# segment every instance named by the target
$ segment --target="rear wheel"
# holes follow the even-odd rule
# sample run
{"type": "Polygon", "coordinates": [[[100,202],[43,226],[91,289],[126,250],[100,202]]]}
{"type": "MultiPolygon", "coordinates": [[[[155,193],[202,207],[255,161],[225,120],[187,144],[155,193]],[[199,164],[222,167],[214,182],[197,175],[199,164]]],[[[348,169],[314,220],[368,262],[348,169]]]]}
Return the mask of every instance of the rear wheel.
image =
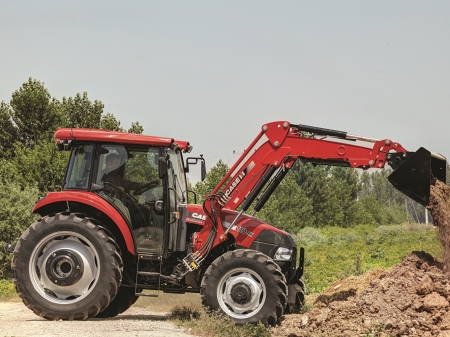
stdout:
{"type": "MultiPolygon", "coordinates": [[[[135,295],[135,287],[120,287],[116,296],[106,309],[105,309],[96,316],[96,318],[109,318],[114,317],[126,311],[136,302],[139,297],[135,295]]],[[[143,290],[139,289],[136,291],[140,292],[143,290]]]]}
{"type": "Polygon", "coordinates": [[[238,325],[261,322],[266,326],[275,324],[282,315],[287,301],[287,289],[285,278],[277,264],[267,256],[257,251],[240,249],[226,253],[215,260],[206,271],[201,284],[201,296],[203,304],[213,310],[217,310],[229,316],[238,325]]]}
{"type": "Polygon", "coordinates": [[[13,278],[18,293],[25,305],[38,315],[50,320],[80,320],[93,317],[108,306],[117,293],[121,280],[122,261],[117,244],[103,228],[93,223],[87,218],[81,218],[74,214],[63,214],[59,213],[54,216],[47,216],[30,226],[22,235],[15,248],[12,262],[13,278]]]}

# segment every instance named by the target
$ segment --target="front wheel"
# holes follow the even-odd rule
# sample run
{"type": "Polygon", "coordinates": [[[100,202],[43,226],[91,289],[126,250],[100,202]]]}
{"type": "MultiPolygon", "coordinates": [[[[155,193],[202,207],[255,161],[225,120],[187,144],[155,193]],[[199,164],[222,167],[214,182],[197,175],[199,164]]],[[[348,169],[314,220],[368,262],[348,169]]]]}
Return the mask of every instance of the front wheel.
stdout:
{"type": "Polygon", "coordinates": [[[217,310],[227,315],[238,325],[261,322],[266,326],[275,324],[282,315],[287,301],[287,287],[285,278],[277,264],[267,256],[257,251],[246,249],[241,249],[228,252],[218,258],[209,266],[202,280],[201,289],[202,304],[213,310],[217,310]]]}
{"type": "Polygon", "coordinates": [[[81,218],[74,214],[63,214],[59,213],[54,216],[47,216],[30,226],[22,235],[15,248],[12,262],[13,278],[18,294],[26,306],[39,316],[51,320],[81,320],[93,317],[108,306],[117,293],[121,281],[122,261],[117,244],[103,228],[93,223],[87,218],[81,218]]]}
{"type": "Polygon", "coordinates": [[[305,302],[306,292],[306,288],[304,282],[301,277],[295,284],[288,285],[288,301],[287,305],[285,309],[285,314],[290,314],[299,313],[305,302]]]}

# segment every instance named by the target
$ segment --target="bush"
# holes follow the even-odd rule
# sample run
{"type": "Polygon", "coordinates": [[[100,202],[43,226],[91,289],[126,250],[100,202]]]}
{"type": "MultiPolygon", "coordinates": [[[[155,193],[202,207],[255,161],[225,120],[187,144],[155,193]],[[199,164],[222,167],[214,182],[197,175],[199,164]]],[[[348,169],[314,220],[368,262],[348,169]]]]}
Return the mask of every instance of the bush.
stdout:
{"type": "Polygon", "coordinates": [[[294,236],[294,240],[300,243],[300,246],[310,246],[327,242],[327,240],[325,236],[321,234],[320,230],[316,228],[308,227],[302,229],[295,235],[294,236]]]}
{"type": "Polygon", "coordinates": [[[204,311],[199,319],[184,320],[180,320],[179,324],[184,327],[187,328],[197,335],[201,336],[230,337],[228,336],[241,337],[270,337],[271,335],[269,331],[262,323],[254,324],[246,324],[242,326],[236,326],[234,322],[228,317],[215,313],[205,313],[204,311]]]}
{"type": "Polygon", "coordinates": [[[196,309],[190,307],[184,306],[177,306],[171,310],[171,317],[172,319],[176,319],[182,321],[187,321],[193,319],[199,319],[200,317],[200,312],[196,309]]]}
{"type": "Polygon", "coordinates": [[[26,188],[23,190],[15,183],[6,183],[0,191],[0,203],[2,206],[0,209],[0,279],[5,278],[10,278],[11,274],[10,266],[12,254],[7,253],[4,249],[6,243],[12,243],[17,241],[24,230],[29,227],[30,224],[33,223],[36,217],[32,212],[33,207],[38,196],[38,190],[35,188],[26,188]]]}

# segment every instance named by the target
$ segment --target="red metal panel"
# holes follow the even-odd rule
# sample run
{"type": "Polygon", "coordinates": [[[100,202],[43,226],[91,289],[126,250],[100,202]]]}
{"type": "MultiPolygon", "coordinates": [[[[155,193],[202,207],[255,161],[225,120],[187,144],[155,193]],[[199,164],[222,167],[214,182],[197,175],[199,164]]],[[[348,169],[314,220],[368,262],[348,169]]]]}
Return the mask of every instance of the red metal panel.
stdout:
{"type": "MultiPolygon", "coordinates": [[[[57,142],[61,140],[71,140],[73,139],[83,141],[106,142],[127,144],[144,145],[165,146],[169,146],[174,142],[174,138],[169,138],[153,136],[149,136],[130,133],[114,131],[82,128],[63,128],[57,130],[55,133],[55,138],[57,142]]],[[[182,149],[186,149],[188,142],[179,140],[177,143],[182,149]]]]}
{"type": "Polygon", "coordinates": [[[57,202],[76,202],[88,205],[101,211],[110,217],[116,224],[120,230],[125,241],[128,250],[131,254],[135,254],[134,243],[131,231],[120,213],[106,201],[98,195],[92,192],[66,191],[68,190],[60,192],[51,192],[43,199],[38,202],[34,207],[33,212],[37,212],[41,208],[47,205],[57,202]]]}

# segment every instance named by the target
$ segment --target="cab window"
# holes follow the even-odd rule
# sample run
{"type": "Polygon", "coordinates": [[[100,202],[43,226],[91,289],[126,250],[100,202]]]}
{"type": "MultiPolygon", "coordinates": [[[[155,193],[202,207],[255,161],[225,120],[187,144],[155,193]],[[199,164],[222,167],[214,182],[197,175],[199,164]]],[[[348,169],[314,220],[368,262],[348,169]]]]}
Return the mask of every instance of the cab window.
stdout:
{"type": "Polygon", "coordinates": [[[90,176],[94,145],[80,145],[75,148],[72,152],[67,177],[64,188],[67,189],[88,189],[89,180],[90,176]]]}

